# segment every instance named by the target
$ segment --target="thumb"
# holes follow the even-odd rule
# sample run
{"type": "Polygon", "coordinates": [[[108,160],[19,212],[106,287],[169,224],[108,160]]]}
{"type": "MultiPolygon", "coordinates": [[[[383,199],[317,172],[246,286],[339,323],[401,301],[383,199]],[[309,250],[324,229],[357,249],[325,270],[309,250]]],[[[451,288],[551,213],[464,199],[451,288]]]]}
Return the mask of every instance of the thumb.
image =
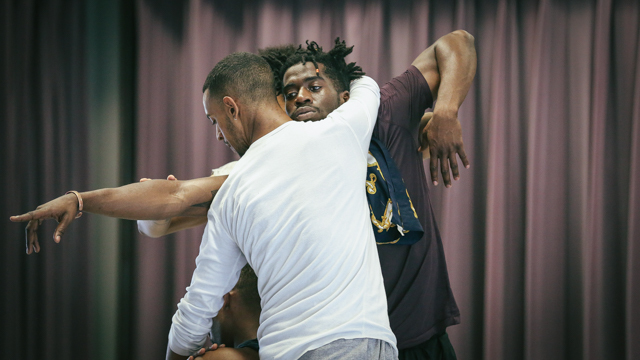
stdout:
{"type": "Polygon", "coordinates": [[[70,214],[64,214],[61,219],[54,233],[54,241],[58,244],[61,240],[62,234],[63,236],[69,224],[73,221],[74,217],[70,216],[68,215],[70,214]]]}

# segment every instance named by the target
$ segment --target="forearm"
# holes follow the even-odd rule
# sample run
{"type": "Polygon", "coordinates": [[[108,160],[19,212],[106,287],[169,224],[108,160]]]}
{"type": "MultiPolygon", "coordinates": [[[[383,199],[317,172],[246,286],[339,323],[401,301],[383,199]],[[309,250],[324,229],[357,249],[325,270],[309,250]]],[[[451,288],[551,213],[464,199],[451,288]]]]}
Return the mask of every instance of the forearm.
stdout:
{"type": "Polygon", "coordinates": [[[155,180],[132,184],[116,188],[103,189],[81,193],[84,204],[84,211],[107,216],[135,220],[154,220],[165,219],[177,216],[205,215],[208,210],[208,205],[226,177],[216,177],[182,181],[155,180]]]}
{"type": "Polygon", "coordinates": [[[477,60],[473,36],[462,30],[458,30],[447,35],[438,40],[434,48],[435,57],[440,77],[440,82],[437,92],[437,101],[434,110],[434,114],[445,112],[457,114],[458,110],[465,98],[475,76],[477,60]]]}

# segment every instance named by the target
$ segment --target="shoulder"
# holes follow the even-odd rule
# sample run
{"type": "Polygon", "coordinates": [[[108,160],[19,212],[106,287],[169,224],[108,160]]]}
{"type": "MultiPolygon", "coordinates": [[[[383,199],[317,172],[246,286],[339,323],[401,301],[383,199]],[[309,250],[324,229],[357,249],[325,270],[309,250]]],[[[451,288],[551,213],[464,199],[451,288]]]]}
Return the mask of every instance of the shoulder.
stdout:
{"type": "Polygon", "coordinates": [[[381,102],[378,114],[378,123],[383,122],[394,123],[397,125],[413,129],[415,124],[416,130],[423,113],[428,108],[432,106],[433,102],[433,98],[428,84],[424,77],[416,67],[412,65],[404,72],[391,80],[384,85],[381,90],[381,102]]]}
{"type": "Polygon", "coordinates": [[[383,86],[381,90],[381,102],[392,101],[399,97],[425,96],[427,92],[430,96],[431,95],[429,86],[425,78],[420,71],[420,70],[413,65],[412,65],[405,71],[392,79],[383,86]]]}

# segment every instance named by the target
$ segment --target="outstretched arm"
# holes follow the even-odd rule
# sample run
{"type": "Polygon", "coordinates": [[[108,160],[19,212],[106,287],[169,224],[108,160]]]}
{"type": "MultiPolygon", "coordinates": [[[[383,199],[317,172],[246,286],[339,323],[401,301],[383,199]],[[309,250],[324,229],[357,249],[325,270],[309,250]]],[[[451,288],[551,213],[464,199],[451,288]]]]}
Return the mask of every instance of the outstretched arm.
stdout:
{"type": "MultiPolygon", "coordinates": [[[[83,203],[83,211],[112,217],[136,220],[137,219],[150,220],[165,219],[177,216],[201,216],[206,215],[213,198],[223,183],[227,176],[217,176],[183,181],[155,180],[132,184],[116,188],[109,188],[80,193],[83,203]]],[[[27,243],[27,253],[30,254],[34,249],[37,253],[40,249],[36,231],[41,221],[45,219],[56,219],[59,223],[54,233],[54,241],[59,242],[67,227],[76,217],[79,205],[78,198],[73,194],[66,194],[40,206],[35,210],[19,216],[13,216],[9,219],[14,222],[30,221],[26,228],[27,243]]]]}
{"type": "MultiPolygon", "coordinates": [[[[139,232],[152,238],[156,238],[176,232],[181,230],[203,225],[207,223],[206,213],[201,216],[194,216],[178,217],[162,220],[137,220],[138,228],[139,232]]],[[[213,170],[211,176],[228,176],[237,163],[237,161],[233,161],[213,170]]],[[[177,180],[177,178],[173,175],[169,175],[166,180],[177,180]]],[[[141,178],[141,182],[152,180],[148,178],[141,178]]]]}
{"type": "MultiPolygon", "coordinates": [[[[206,224],[207,220],[206,213],[201,216],[189,216],[177,217],[161,220],[138,220],[137,223],[139,232],[153,238],[157,238],[185,229],[201,225],[206,224]]],[[[177,180],[177,178],[173,175],[169,175],[166,180],[177,180]]],[[[142,182],[153,180],[148,178],[143,178],[139,181],[142,182]]],[[[227,171],[224,175],[228,175],[227,171]]],[[[214,172],[219,170],[217,168],[214,172]]]]}
{"type": "Polygon", "coordinates": [[[473,36],[463,30],[457,30],[442,37],[418,56],[412,64],[421,71],[431,89],[432,93],[437,100],[432,117],[421,134],[421,148],[429,146],[430,156],[430,169],[432,180],[437,186],[439,160],[445,186],[451,187],[450,170],[455,180],[459,179],[459,174],[456,154],[459,155],[465,167],[470,167],[465,154],[460,123],[458,119],[458,111],[467,94],[476,72],[476,54],[473,36]]]}

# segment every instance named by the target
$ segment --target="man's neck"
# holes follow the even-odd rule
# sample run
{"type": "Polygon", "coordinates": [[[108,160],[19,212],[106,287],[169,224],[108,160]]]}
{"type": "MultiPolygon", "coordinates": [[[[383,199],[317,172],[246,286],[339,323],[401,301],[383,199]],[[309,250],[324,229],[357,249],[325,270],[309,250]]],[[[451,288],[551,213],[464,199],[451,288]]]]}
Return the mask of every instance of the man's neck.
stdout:
{"type": "Polygon", "coordinates": [[[257,107],[251,119],[247,124],[248,132],[250,136],[250,143],[252,144],[259,139],[278,128],[278,127],[291,120],[277,103],[278,102],[270,103],[263,106],[257,107]]]}
{"type": "Polygon", "coordinates": [[[242,325],[237,325],[235,333],[233,337],[234,344],[234,348],[243,343],[249,340],[257,339],[257,332],[259,325],[257,324],[244,324],[242,325]]]}

